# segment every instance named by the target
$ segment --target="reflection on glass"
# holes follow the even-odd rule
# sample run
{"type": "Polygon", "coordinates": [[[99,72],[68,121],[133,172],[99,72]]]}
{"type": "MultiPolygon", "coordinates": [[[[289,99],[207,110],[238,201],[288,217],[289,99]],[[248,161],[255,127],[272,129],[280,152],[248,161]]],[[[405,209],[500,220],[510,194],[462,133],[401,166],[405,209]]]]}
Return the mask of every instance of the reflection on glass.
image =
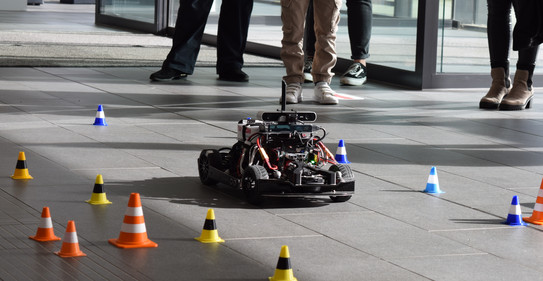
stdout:
{"type": "MultiPolygon", "coordinates": [[[[418,0],[373,0],[373,23],[372,32],[369,50],[370,56],[367,61],[370,63],[411,71],[415,71],[416,53],[416,48],[418,0]]],[[[338,33],[337,44],[338,57],[350,59],[351,55],[348,35],[346,7],[342,8],[342,16],[338,33]]]]}
{"type": "MultiPolygon", "coordinates": [[[[373,27],[370,45],[370,54],[369,63],[382,65],[411,71],[415,71],[418,0],[373,0],[373,27]]],[[[249,41],[272,46],[280,47],[282,35],[281,24],[281,8],[278,1],[274,0],[255,0],[248,37],[249,41]]],[[[351,57],[347,25],[347,13],[345,1],[343,1],[342,13],[336,42],[338,57],[350,59],[351,57]]],[[[205,33],[216,35],[218,18],[221,1],[215,1],[205,29],[205,33]]],[[[177,10],[179,6],[178,0],[169,0],[169,26],[174,28],[177,15],[177,10]]]]}
{"type": "Polygon", "coordinates": [[[100,8],[100,13],[104,15],[113,16],[137,21],[149,23],[155,23],[155,0],[102,0],[100,8]]]}
{"type": "MultiPolygon", "coordinates": [[[[487,11],[486,0],[440,0],[440,22],[438,46],[437,69],[437,73],[490,73],[490,67],[487,36],[486,29],[487,11]]],[[[510,50],[510,57],[511,65],[515,66],[518,56],[518,52],[510,50]]],[[[537,68],[534,72],[541,72],[543,60],[540,55],[536,63],[537,68]]],[[[513,26],[516,21],[513,12],[513,26]]]]}

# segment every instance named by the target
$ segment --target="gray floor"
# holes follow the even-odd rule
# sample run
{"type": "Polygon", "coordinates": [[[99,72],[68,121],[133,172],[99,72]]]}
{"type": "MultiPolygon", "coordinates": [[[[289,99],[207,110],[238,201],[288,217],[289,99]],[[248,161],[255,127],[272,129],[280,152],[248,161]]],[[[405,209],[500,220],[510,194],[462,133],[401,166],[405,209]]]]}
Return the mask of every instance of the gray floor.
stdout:
{"type": "Polygon", "coordinates": [[[542,280],[543,236],[540,226],[515,227],[502,224],[509,212],[512,196],[518,194],[523,214],[528,217],[532,212],[541,183],[543,167],[543,110],[536,97],[532,109],[517,112],[483,111],[476,106],[485,89],[468,89],[413,91],[370,82],[363,87],[340,87],[336,77],[331,85],[339,92],[354,97],[335,106],[322,106],[313,102],[311,85],[305,85],[305,103],[288,108],[317,111],[319,123],[330,133],[324,142],[334,151],[340,138],[345,140],[348,157],[356,177],[356,195],[347,203],[333,203],[327,199],[271,199],[258,208],[245,203],[241,193],[224,186],[206,187],[198,179],[196,160],[201,149],[229,146],[235,142],[237,121],[261,111],[277,109],[283,67],[247,67],[251,82],[242,84],[217,81],[213,67],[198,67],[194,75],[183,81],[162,84],[149,82],[148,77],[157,68],[135,67],[109,68],[76,68],[2,67],[0,73],[0,280],[265,280],[274,274],[281,246],[288,244],[294,276],[302,280],[542,280]],[[118,237],[129,197],[134,191],[141,194],[148,237],[158,244],[158,248],[123,250],[110,245],[106,240],[118,237]],[[26,238],[36,232],[44,205],[50,208],[56,236],[63,236],[68,220],[75,220],[80,247],[87,257],[63,259],[52,253],[60,249],[63,241],[40,243],[26,238]],[[201,234],[206,212],[214,208],[219,235],[227,241],[221,244],[203,244],[193,239],[201,234]],[[106,194],[112,205],[93,206],[83,202],[91,197],[96,174],[103,175],[106,194]],[[24,151],[32,180],[16,181],[11,179],[19,151],[24,151]],[[423,193],[432,166],[437,167],[440,187],[445,193],[437,195],[423,193]],[[92,126],[98,104],[104,105],[107,127],[92,126]]]}

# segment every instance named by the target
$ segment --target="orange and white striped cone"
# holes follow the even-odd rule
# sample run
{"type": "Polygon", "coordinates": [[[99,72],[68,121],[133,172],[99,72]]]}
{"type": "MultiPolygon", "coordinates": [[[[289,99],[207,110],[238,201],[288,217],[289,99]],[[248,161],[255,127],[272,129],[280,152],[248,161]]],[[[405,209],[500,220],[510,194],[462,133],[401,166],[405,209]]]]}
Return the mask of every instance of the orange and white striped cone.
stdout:
{"type": "Polygon", "coordinates": [[[54,235],[54,231],[51,218],[50,211],[48,207],[43,207],[40,224],[38,227],[37,231],[35,236],[29,236],[29,238],[38,241],[42,242],[51,241],[56,241],[61,240],[61,238],[54,235]]]}
{"type": "Polygon", "coordinates": [[[194,238],[197,240],[203,243],[208,243],[225,242],[224,240],[219,237],[215,221],[214,209],[208,209],[202,232],[200,237],[194,238]]]}
{"type": "Polygon", "coordinates": [[[18,180],[23,179],[33,179],[33,178],[29,173],[26,163],[26,160],[25,153],[21,151],[19,154],[18,159],[14,173],[10,178],[18,180]]]}
{"type": "Polygon", "coordinates": [[[109,239],[108,242],[120,248],[136,248],[157,247],[158,244],[148,239],[144,219],[142,207],[139,193],[131,193],[123,222],[119,236],[117,239],[109,239]]]}
{"type": "Polygon", "coordinates": [[[87,255],[80,250],[74,221],[72,220],[68,222],[65,234],[63,239],[63,243],[60,251],[54,253],[62,257],[74,257],[85,256],[87,255]]]}
{"type": "Polygon", "coordinates": [[[535,205],[533,211],[532,216],[523,218],[523,220],[530,223],[539,225],[543,225],[543,182],[542,180],[538,194],[535,205]]]}
{"type": "Polygon", "coordinates": [[[288,246],[284,245],[281,249],[280,255],[278,261],[274,275],[275,276],[269,277],[269,281],[297,281],[297,278],[294,277],[293,272],[290,261],[290,257],[289,253],[288,246]]]}

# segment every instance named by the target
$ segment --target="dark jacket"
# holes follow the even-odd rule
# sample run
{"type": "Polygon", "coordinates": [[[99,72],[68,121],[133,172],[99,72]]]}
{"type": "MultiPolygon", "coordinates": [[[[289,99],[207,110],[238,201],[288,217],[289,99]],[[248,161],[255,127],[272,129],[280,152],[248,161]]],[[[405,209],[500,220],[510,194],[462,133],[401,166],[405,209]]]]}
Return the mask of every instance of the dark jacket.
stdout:
{"type": "Polygon", "coordinates": [[[515,11],[517,22],[515,25],[513,33],[513,50],[517,51],[529,47],[533,47],[537,46],[543,42],[543,0],[521,0],[516,3],[515,11]]]}

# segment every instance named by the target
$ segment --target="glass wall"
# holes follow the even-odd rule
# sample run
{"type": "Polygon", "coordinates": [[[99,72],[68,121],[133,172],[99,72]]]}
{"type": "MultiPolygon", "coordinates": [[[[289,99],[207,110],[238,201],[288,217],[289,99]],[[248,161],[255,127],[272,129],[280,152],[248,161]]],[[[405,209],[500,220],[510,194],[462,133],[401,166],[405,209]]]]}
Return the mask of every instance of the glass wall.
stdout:
{"type": "Polygon", "coordinates": [[[100,12],[103,15],[107,15],[137,21],[148,23],[155,23],[155,0],[107,0],[107,1],[101,1],[100,12]]]}
{"type": "MultiPolygon", "coordinates": [[[[445,74],[448,73],[481,73],[487,75],[490,71],[488,46],[486,30],[487,10],[486,0],[440,0],[440,24],[438,40],[437,72],[445,74]]],[[[510,56],[511,66],[515,66],[518,56],[518,54],[510,49],[510,56]]],[[[543,57],[539,56],[537,63],[536,73],[543,73],[542,65],[543,61],[543,57]]],[[[516,20],[513,12],[512,15],[512,24],[514,25],[516,20]]],[[[511,67],[512,73],[515,69],[511,67]]]]}

